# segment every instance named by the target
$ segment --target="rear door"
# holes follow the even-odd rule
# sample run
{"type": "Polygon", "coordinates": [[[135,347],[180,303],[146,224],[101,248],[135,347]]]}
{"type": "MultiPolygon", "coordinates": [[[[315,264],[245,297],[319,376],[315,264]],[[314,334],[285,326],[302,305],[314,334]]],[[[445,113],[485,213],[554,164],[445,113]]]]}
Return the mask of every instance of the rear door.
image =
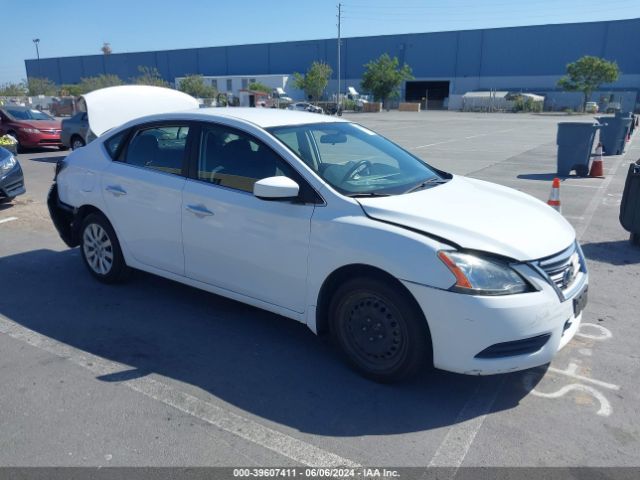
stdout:
{"type": "Polygon", "coordinates": [[[126,145],[118,148],[117,161],[112,162],[102,176],[102,189],[109,217],[120,239],[134,258],[143,264],[180,275],[184,275],[184,257],[182,249],[181,220],[182,192],[185,182],[185,165],[188,152],[191,128],[189,122],[174,121],[160,124],[150,124],[138,127],[127,136],[126,145]]]}

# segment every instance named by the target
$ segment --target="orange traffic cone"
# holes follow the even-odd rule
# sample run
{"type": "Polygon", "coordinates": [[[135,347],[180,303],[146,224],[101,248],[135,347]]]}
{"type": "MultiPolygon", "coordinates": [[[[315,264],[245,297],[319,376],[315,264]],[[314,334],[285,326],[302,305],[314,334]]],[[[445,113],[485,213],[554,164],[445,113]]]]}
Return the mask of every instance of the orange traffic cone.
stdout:
{"type": "Polygon", "coordinates": [[[598,143],[596,150],[596,156],[592,164],[591,169],[588,176],[593,177],[604,178],[603,164],[602,153],[602,144],[598,143]]]}
{"type": "Polygon", "coordinates": [[[557,177],[553,179],[552,187],[549,199],[547,204],[559,212],[561,212],[560,191],[560,181],[557,177]]]}

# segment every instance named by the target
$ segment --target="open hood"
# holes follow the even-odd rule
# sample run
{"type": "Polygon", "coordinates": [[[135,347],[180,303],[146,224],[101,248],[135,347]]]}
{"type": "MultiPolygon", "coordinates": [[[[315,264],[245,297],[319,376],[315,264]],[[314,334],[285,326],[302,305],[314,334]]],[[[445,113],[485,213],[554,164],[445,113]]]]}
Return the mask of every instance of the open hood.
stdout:
{"type": "Polygon", "coordinates": [[[195,109],[199,108],[199,102],[191,96],[179,91],[162,87],[135,85],[125,85],[105,88],[93,91],[82,96],[80,101],[81,109],[86,111],[90,129],[97,137],[110,129],[119,126],[131,120],[149,115],[195,109]]]}
{"type": "Polygon", "coordinates": [[[446,239],[466,249],[489,252],[522,261],[528,261],[553,255],[570,246],[575,241],[575,233],[572,226],[557,212],[539,200],[516,190],[483,181],[458,176],[454,176],[450,182],[408,194],[385,197],[357,198],[367,215],[373,218],[401,225],[446,239]]]}

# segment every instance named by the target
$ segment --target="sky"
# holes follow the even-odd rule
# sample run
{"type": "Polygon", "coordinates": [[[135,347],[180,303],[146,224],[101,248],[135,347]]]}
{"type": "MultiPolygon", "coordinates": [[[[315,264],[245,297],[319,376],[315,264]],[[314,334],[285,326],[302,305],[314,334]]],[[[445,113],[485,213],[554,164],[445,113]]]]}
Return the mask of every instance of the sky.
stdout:
{"type": "MultiPolygon", "coordinates": [[[[337,33],[337,0],[170,0],[54,0],[0,0],[0,11],[10,12],[10,17],[2,22],[3,41],[0,47],[0,84],[22,81],[26,76],[23,60],[37,57],[33,39],[39,38],[40,58],[94,54],[100,54],[103,42],[109,42],[114,53],[327,38],[334,38],[337,33]]],[[[346,37],[529,25],[609,20],[640,17],[640,0],[347,0],[343,0],[342,34],[346,37]]]]}

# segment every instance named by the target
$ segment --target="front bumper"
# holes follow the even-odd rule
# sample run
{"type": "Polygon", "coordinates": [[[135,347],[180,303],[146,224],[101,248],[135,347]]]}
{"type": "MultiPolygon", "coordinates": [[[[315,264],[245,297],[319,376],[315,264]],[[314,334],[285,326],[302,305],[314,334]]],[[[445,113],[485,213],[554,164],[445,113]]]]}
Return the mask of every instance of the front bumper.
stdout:
{"type": "Polygon", "coordinates": [[[43,132],[37,133],[31,133],[20,131],[18,134],[18,139],[21,146],[28,148],[35,148],[43,146],[62,146],[60,132],[54,133],[47,133],[43,132]]]}
{"type": "Polygon", "coordinates": [[[588,275],[584,273],[570,298],[561,299],[546,279],[532,268],[526,268],[526,277],[541,291],[505,296],[473,296],[425,286],[409,282],[402,282],[416,299],[423,310],[431,332],[433,351],[433,361],[436,368],[463,374],[486,375],[509,372],[531,368],[549,363],[558,351],[572,339],[579,327],[583,315],[574,316],[574,298],[588,286],[588,275]],[[543,336],[547,338],[541,347],[534,351],[520,354],[507,354],[478,358],[478,354],[499,344],[519,345],[513,342],[528,340],[543,336]]]}
{"type": "Polygon", "coordinates": [[[0,201],[13,198],[26,192],[23,173],[19,163],[16,162],[16,164],[8,173],[0,173],[0,201]]]}

